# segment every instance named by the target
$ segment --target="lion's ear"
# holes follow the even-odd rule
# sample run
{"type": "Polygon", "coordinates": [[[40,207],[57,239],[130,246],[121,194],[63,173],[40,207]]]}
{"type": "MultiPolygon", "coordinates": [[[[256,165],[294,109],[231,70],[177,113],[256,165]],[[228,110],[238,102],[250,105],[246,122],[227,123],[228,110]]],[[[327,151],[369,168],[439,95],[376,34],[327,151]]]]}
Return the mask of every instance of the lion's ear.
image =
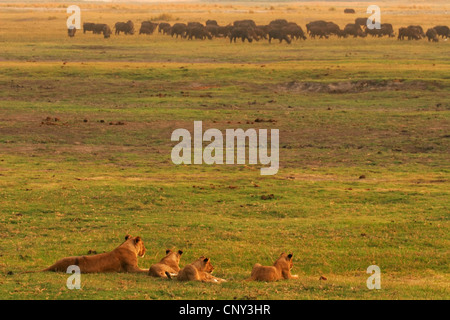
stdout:
{"type": "Polygon", "coordinates": [[[287,256],[288,260],[291,260],[293,256],[293,254],[291,253],[287,256]]]}
{"type": "Polygon", "coordinates": [[[139,236],[135,238],[134,241],[136,244],[141,241],[141,236],[140,238],[139,236]]]}
{"type": "Polygon", "coordinates": [[[182,249],[181,251],[180,249],[178,252],[179,255],[182,255],[183,253],[182,249]]]}
{"type": "Polygon", "coordinates": [[[128,234],[125,236],[125,240],[127,240],[132,237],[132,236],[128,234]]]}
{"type": "Polygon", "coordinates": [[[209,258],[204,258],[203,262],[207,263],[209,260],[209,258]]]}

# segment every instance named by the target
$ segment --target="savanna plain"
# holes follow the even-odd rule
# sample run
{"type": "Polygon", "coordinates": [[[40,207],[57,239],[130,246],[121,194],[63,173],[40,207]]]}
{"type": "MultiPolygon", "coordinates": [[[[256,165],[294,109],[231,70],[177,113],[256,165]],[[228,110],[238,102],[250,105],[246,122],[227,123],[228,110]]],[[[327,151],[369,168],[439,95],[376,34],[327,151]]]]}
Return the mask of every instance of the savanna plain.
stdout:
{"type": "MultiPolygon", "coordinates": [[[[166,35],[112,35],[109,39],[79,30],[73,39],[66,36],[67,3],[0,3],[0,238],[0,299],[446,299],[450,298],[449,253],[449,146],[450,84],[449,41],[400,41],[395,38],[300,39],[290,44],[264,41],[230,44],[228,39],[198,40],[176,39],[166,35]],[[202,255],[210,257],[216,276],[229,280],[221,284],[170,281],[141,274],[82,274],[80,291],[66,288],[67,273],[20,273],[43,269],[62,257],[110,251],[120,244],[127,233],[143,238],[148,254],[138,262],[143,269],[161,260],[167,248],[184,250],[181,267],[202,255]],[[174,165],[171,160],[171,132],[182,127],[191,131],[195,120],[201,120],[205,129],[280,129],[280,170],[275,176],[260,176],[260,165],[174,165]],[[270,283],[245,281],[255,263],[271,265],[281,252],[294,253],[293,273],[300,279],[270,283]],[[368,290],[366,269],[373,264],[381,267],[381,290],[368,290]]],[[[323,2],[295,3],[184,3],[134,4],[80,3],[83,22],[113,23],[130,20],[138,27],[143,20],[172,23],[216,19],[222,26],[243,19],[252,19],[261,25],[280,18],[298,23],[304,29],[307,22],[322,19],[342,26],[366,15],[367,3],[323,2]],[[342,13],[349,5],[357,11],[356,16],[342,13]]],[[[383,22],[392,23],[396,32],[403,26],[420,25],[425,29],[437,25],[448,25],[449,2],[380,1],[383,22]]]]}

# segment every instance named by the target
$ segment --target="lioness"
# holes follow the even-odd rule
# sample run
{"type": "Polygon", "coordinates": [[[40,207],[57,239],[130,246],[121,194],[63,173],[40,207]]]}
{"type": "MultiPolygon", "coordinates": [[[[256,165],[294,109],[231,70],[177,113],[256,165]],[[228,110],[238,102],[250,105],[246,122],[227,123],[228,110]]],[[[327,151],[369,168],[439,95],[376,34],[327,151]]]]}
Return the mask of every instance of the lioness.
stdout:
{"type": "Polygon", "coordinates": [[[70,265],[76,265],[80,267],[81,273],[121,272],[140,273],[147,273],[149,270],[140,269],[138,266],[137,256],[144,257],[146,250],[143,241],[140,237],[133,237],[129,235],[125,235],[125,240],[122,244],[111,252],[99,254],[91,256],[83,256],[67,257],[60,260],[51,266],[41,271],[65,272],[70,265]]]}
{"type": "Polygon", "coordinates": [[[183,251],[179,249],[177,253],[169,249],[166,249],[166,256],[158,263],[151,266],[149,270],[149,275],[155,277],[160,277],[167,278],[166,271],[172,277],[176,277],[180,269],[179,264],[183,251]]]}
{"type": "Polygon", "coordinates": [[[299,277],[296,275],[291,275],[291,270],[293,266],[293,262],[292,259],[293,255],[292,253],[288,255],[283,252],[278,259],[274,262],[273,266],[263,266],[260,264],[255,264],[252,270],[250,278],[246,281],[275,281],[283,279],[296,279],[299,277]]]}
{"type": "MultiPolygon", "coordinates": [[[[217,283],[226,282],[226,280],[215,277],[210,274],[214,268],[210,261],[210,259],[203,256],[198,259],[192,263],[187,265],[179,271],[177,278],[180,281],[193,281],[212,282],[217,283]]],[[[166,275],[170,278],[170,273],[169,275],[166,271],[166,275]]]]}

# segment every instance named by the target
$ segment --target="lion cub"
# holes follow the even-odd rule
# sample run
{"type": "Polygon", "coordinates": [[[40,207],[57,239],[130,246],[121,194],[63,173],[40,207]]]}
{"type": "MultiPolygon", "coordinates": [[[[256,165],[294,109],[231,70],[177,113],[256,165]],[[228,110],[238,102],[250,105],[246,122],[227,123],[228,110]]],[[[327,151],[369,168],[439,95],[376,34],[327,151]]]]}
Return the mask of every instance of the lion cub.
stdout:
{"type": "Polygon", "coordinates": [[[176,277],[180,269],[179,264],[183,251],[179,249],[177,253],[169,249],[166,249],[166,256],[158,263],[151,266],[148,273],[150,276],[157,277],[168,278],[167,273],[172,277],[176,277]]]}
{"type": "MultiPolygon", "coordinates": [[[[179,271],[177,278],[180,281],[195,281],[210,282],[217,283],[226,282],[226,280],[215,277],[211,275],[214,268],[210,261],[210,259],[203,256],[198,259],[192,263],[187,265],[179,271]]],[[[170,275],[166,273],[168,276],[170,275]]]]}
{"type": "Polygon", "coordinates": [[[250,278],[245,281],[275,281],[285,279],[296,279],[299,277],[296,275],[291,275],[291,270],[293,266],[293,262],[292,259],[293,255],[292,253],[288,255],[283,252],[278,259],[274,262],[273,266],[263,266],[260,264],[255,264],[252,270],[250,278]]]}

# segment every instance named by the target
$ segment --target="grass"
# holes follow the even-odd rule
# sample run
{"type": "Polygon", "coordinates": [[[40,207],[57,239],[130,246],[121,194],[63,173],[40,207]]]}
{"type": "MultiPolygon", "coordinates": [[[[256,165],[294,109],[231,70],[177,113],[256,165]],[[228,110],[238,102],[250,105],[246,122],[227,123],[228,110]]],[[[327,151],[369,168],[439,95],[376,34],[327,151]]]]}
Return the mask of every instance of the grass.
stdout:
{"type": "MultiPolygon", "coordinates": [[[[163,35],[104,38],[79,32],[72,40],[65,33],[65,6],[47,5],[57,19],[48,19],[49,12],[7,10],[13,5],[0,4],[1,19],[8,21],[0,32],[0,231],[0,299],[448,299],[450,282],[448,262],[449,194],[449,83],[448,42],[400,41],[393,39],[339,39],[298,41],[290,45],[264,42],[230,45],[226,40],[200,41],[177,40],[163,35]],[[90,249],[100,253],[114,249],[127,233],[142,236],[148,253],[138,264],[146,269],[162,257],[167,247],[184,250],[181,266],[204,254],[211,258],[217,276],[230,281],[221,285],[170,282],[132,274],[82,275],[82,290],[67,290],[65,274],[19,274],[23,271],[39,270],[68,255],[86,255],[90,249]],[[172,131],[179,128],[192,129],[194,120],[202,120],[204,128],[254,128],[280,129],[280,173],[271,177],[260,176],[259,166],[174,166],[170,159],[172,131]],[[294,252],[294,272],[300,280],[271,283],[245,283],[255,262],[269,265],[282,252],[294,252]],[[382,271],[382,291],[368,291],[366,268],[375,263],[382,271]],[[366,81],[369,87],[336,93],[327,92],[327,85],[366,81]],[[41,123],[48,116],[61,119],[54,126],[41,123]],[[252,123],[256,118],[275,119],[276,123],[252,123]],[[26,32],[37,21],[42,24],[41,31],[26,32]],[[302,83],[319,90],[302,90],[302,83]],[[260,197],[274,193],[274,199],[264,200],[260,197]],[[108,125],[123,120],[125,126],[108,125]]],[[[329,4],[309,4],[291,5],[287,11],[281,4],[266,12],[267,4],[233,4],[236,13],[225,5],[200,4],[189,7],[182,4],[147,5],[145,15],[134,5],[89,4],[85,19],[95,21],[137,20],[175,10],[180,21],[202,21],[213,16],[222,24],[249,16],[239,10],[253,10],[252,18],[262,23],[280,16],[303,23],[307,18],[323,17],[345,26],[344,4],[335,3],[336,11],[329,11],[329,4]]],[[[414,17],[424,26],[446,22],[445,14],[398,15],[394,12],[435,12],[432,4],[385,4],[395,27],[408,25],[414,17]]]]}

